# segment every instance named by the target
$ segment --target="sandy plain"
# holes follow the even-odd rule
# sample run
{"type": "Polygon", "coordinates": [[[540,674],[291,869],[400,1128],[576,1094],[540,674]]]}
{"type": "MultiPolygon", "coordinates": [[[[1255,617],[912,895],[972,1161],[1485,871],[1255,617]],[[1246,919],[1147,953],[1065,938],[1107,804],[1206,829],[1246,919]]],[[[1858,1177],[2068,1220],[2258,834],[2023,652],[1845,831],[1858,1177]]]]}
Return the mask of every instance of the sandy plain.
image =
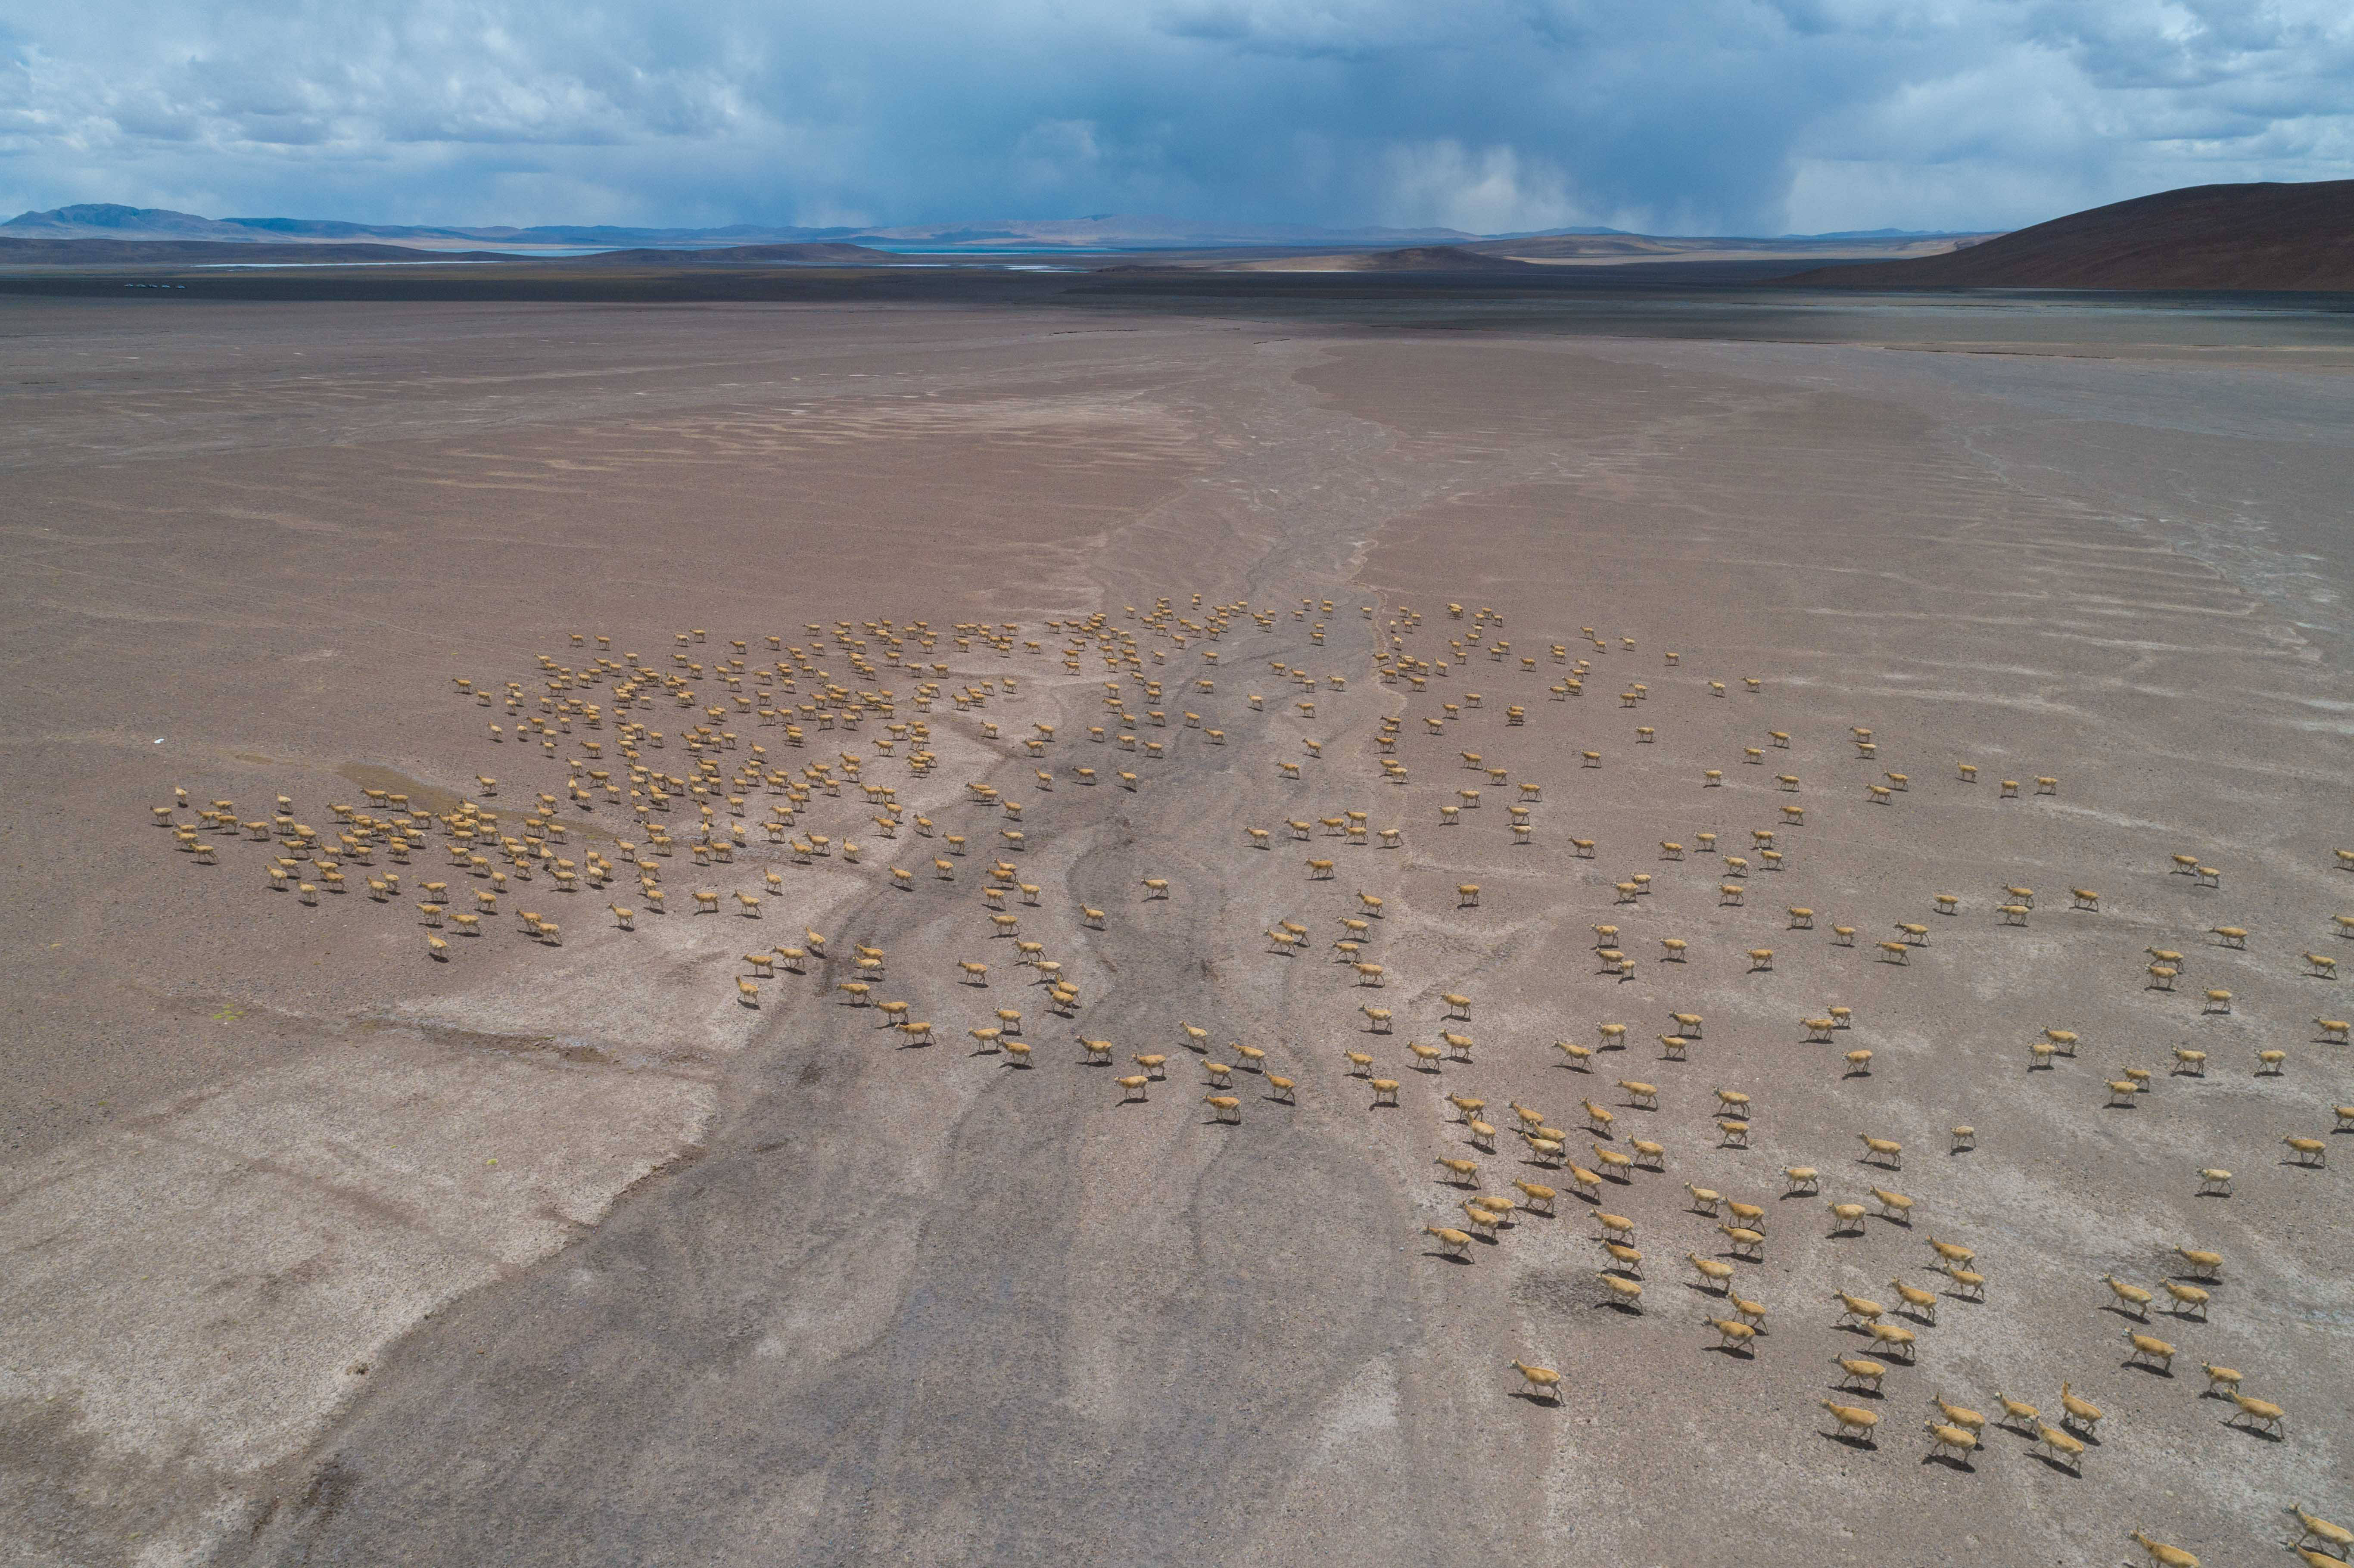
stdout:
{"type": "MultiPolygon", "coordinates": [[[[7,745],[0,750],[0,922],[14,1021],[0,1083],[0,1556],[12,1563],[1830,1563],[2127,1561],[2134,1527],[2224,1563],[2283,1556],[2292,1501],[2346,1520],[2354,1316],[2339,1169],[2299,1169],[2277,1139],[2330,1133],[2354,1077],[2311,1022],[2349,1009],[2298,955],[2349,951],[2347,762],[2354,387],[2330,323],[2282,337],[2152,315],[1809,306],[1804,331],[1397,331],[1291,306],[1022,297],[992,305],[7,302],[7,745]],[[680,910],[615,930],[597,893],[560,895],[560,948],[497,923],[429,961],[412,901],[273,894],[246,842],[199,867],[149,821],[175,785],[254,814],[284,792],[307,821],[393,778],[442,801],[496,774],[503,803],[560,789],[567,750],[498,741],[451,680],[535,682],[578,630],[663,662],[682,629],[747,640],[880,620],[1019,624],[1012,653],[938,640],[948,684],[1017,679],[976,710],[934,704],[928,778],[845,735],[741,732],[789,767],[842,749],[981,853],[1007,823],[963,789],[984,777],[1024,805],[1022,921],[1082,988],[1078,1017],[1054,1018],[990,934],[978,870],[890,887],[923,840],[871,841],[863,864],[675,866],[670,894],[787,879],[758,923],[680,910]],[[1589,1097],[1669,1155],[1589,1205],[1512,1147],[1471,1150],[1446,1093],[1533,1106],[1573,1130],[1589,1097]],[[1987,1300],[1944,1295],[1878,1399],[1841,1393],[1834,1292],[1938,1287],[1928,1234],[1975,1248],[1987,1300]],[[2062,1378],[2107,1412],[2079,1475],[1996,1428],[1969,1468],[1926,1457],[1931,1393],[1998,1415],[1997,1390],[2057,1413],[2062,1378]],[[1069,674],[1044,624],[1102,611],[1170,691],[1161,759],[1089,743],[1108,673],[1090,638],[1069,674]],[[1772,1211],[1734,1288],[1770,1309],[1754,1356],[1718,1351],[1682,1255],[1727,1250],[1687,1181],[1772,1211]],[[1420,1229],[1462,1220],[1439,1156],[1564,1191],[1450,1262],[1420,1229]],[[1267,1048],[1296,1107],[1241,1075],[1241,1125],[1214,1123],[1179,1022],[1267,1048]],[[2100,1276],[2158,1288],[2181,1243],[2225,1255],[2207,1321],[2122,1316],[2100,1276]],[[939,1044],[910,1048],[832,990],[851,940],[875,944],[939,1044]],[[739,953],[822,928],[835,959],[738,1005],[739,953]],[[1275,611],[1182,646],[1123,610],[1194,596],[1275,611]],[[1544,789],[1522,846],[1496,789],[1446,827],[1470,751],[1544,789]],[[1593,1209],[1637,1222],[1644,1313],[1607,1306],[1593,1209]],[[1383,897],[1374,992],[1323,947],[1363,890],[1383,897]],[[1353,810],[1405,831],[1400,849],[1288,840],[1282,823],[1353,810]],[[1882,1185],[1914,1198],[1918,1218],[1832,1234],[1824,1204],[1882,1185]],[[2202,1393],[2211,1361],[2288,1412],[2277,1441],[2202,1393]],[[1037,1065],[968,1053],[965,1030],[1022,1008],[1037,1065]],[[1723,864],[1762,827],[1787,860],[1723,904],[1723,864]],[[1422,690],[1376,678],[1376,641],[1410,605],[1401,651],[1434,665],[1422,690]],[[1881,1411],[1876,1447],[1826,1436],[1825,1397],[1881,1411]],[[1474,1060],[1416,1073],[1404,1045],[1468,1031],[1474,1060]],[[1749,1148],[1720,1146],[1715,1088],[1753,1096],[1749,1148]],[[1404,1103],[1376,1113],[1341,1050],[1372,1051],[1404,1103]],[[1172,1056],[1145,1104],[1117,1104],[1129,1052],[1172,1056]],[[2127,1366],[2129,1329],[2180,1346],[2171,1377],[2127,1366]],[[2026,1046],[2048,1026],[2080,1033],[2078,1057],[2031,1073],[2026,1046]],[[1671,1011],[1707,1017],[1688,1062],[1657,1060],[1671,1011]],[[1518,1396],[1513,1357],[1563,1371],[1557,1403],[1518,1396]],[[1592,663],[1581,697],[1555,701],[1554,642],[1592,663]],[[1373,736],[1394,714],[1409,782],[1384,780],[1373,736]],[[1594,925],[1619,925],[1632,976],[1598,973],[1594,925]],[[2156,1073],[2129,1108],[2108,1109],[2105,1081],[2129,1064],[2156,1073]],[[2175,991],[2148,989],[2147,947],[2188,954],[2175,991]],[[1931,927],[1903,966],[1874,960],[1900,920],[1931,927]],[[1903,1142],[1902,1171],[1857,1161],[1862,1132],[1903,1142]],[[1838,1044],[1806,1044],[1800,1019],[1851,1006],[1838,1044]],[[1450,600],[1504,616],[1462,651],[1450,600]],[[1553,1045],[1628,1033],[1580,1073],[1553,1045]],[[1116,1041],[1121,1067],[1082,1066],[1073,1033],[1116,1041]],[[1820,1168],[1823,1197],[1780,1198],[1789,1163],[1820,1168]],[[1996,915],[2016,884],[2039,893],[2025,929],[1996,915]],[[1281,919],[1312,931],[1297,957],[1265,950],[1281,919]],[[2230,1199],[2196,1196],[2202,1165],[2235,1170],[2230,1199]]],[[[858,837],[871,815],[853,793],[815,797],[803,825],[858,837]]],[[[576,820],[584,845],[629,832],[604,804],[576,820]]]]}

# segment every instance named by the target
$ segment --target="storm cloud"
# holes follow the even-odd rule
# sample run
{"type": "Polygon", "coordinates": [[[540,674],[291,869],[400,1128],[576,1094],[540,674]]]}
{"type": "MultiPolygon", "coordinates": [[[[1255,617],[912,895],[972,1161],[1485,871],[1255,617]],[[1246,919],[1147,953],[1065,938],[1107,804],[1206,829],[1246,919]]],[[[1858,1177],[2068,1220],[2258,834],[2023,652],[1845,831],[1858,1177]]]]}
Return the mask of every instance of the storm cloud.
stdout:
{"type": "Polygon", "coordinates": [[[0,8],[0,207],[109,201],[232,216],[292,215],[374,221],[870,224],[1106,213],[1508,231],[1589,223],[1674,233],[2009,226],[2147,191],[2215,180],[2337,178],[2354,174],[2354,6],[2295,0],[909,0],[876,5],[610,0],[434,0],[375,6],[226,0],[102,0],[40,7],[12,0],[0,8]]]}

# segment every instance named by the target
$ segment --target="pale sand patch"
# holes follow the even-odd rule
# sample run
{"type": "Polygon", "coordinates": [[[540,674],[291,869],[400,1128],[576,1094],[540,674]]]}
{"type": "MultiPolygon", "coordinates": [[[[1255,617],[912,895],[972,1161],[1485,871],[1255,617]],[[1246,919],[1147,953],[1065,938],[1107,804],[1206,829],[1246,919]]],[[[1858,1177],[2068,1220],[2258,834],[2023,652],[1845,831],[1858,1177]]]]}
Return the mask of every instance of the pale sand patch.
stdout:
{"type": "Polygon", "coordinates": [[[357,1369],[450,1297],[525,1266],[600,1219],[616,1195],[699,1139],[715,1106],[715,1086],[693,1077],[569,1065],[550,1054],[493,1055],[391,1033],[323,1044],[301,1062],[183,1101],[5,1171],[0,1212],[0,1400],[25,1404],[69,1401],[78,1427],[115,1457],[223,1474],[250,1472],[310,1440],[364,1383],[357,1369]]]}

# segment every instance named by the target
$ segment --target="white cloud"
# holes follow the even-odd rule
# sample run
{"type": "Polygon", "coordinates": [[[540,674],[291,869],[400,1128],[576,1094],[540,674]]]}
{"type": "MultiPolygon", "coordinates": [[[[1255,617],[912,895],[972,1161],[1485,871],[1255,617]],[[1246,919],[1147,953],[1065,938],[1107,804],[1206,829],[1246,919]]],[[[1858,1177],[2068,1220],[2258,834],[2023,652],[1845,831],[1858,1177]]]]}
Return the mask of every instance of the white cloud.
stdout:
{"type": "Polygon", "coordinates": [[[1568,197],[1560,173],[1542,164],[1527,164],[1511,146],[1492,146],[1472,152],[1452,139],[1390,147],[1386,154],[1382,197],[1375,219],[1382,225],[1399,228],[1442,227],[1479,233],[1522,231],[1590,222],[1568,197]]]}
{"type": "Polygon", "coordinates": [[[85,0],[0,20],[0,206],[113,200],[206,211],[419,221],[889,221],[1157,210],[1184,216],[1511,229],[1585,221],[1689,231],[2017,224],[2075,206],[2206,179],[2343,177],[2354,173],[2354,10],[2338,0],[908,0],[886,9],[767,0],[422,0],[387,8],[270,0],[85,0]]]}

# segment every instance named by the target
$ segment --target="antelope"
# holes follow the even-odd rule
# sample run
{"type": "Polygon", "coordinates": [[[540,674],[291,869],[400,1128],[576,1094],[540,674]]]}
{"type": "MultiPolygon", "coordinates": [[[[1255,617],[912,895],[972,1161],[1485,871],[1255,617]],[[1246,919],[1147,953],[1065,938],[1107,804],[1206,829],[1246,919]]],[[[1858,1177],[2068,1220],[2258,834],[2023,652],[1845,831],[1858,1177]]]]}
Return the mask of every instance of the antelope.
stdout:
{"type": "Polygon", "coordinates": [[[1523,1381],[1522,1392],[1531,1397],[1558,1402],[1561,1373],[1551,1369],[1535,1366],[1515,1360],[1508,1363],[1522,1374],[1523,1381]]]}
{"type": "Polygon", "coordinates": [[[1975,1433],[1958,1426],[1933,1422],[1924,1422],[1925,1428],[1932,1437],[1932,1455],[1942,1454],[1947,1447],[1956,1450],[1961,1461],[1966,1465],[1969,1456],[1980,1446],[1975,1433]]]}
{"type": "Polygon", "coordinates": [[[2063,1381],[2062,1387],[2062,1401],[2063,1411],[2062,1425],[2081,1428],[2089,1434],[2105,1416],[2098,1407],[2073,1393],[2071,1384],[2063,1381]]]}
{"type": "Polygon", "coordinates": [[[1466,1257],[1472,1238],[1469,1234],[1450,1227],[1426,1224],[1423,1228],[1424,1233],[1437,1238],[1444,1255],[1451,1256],[1466,1257]]]}
{"type": "Polygon", "coordinates": [[[1617,1299],[1611,1304],[1639,1312],[1642,1287],[1639,1282],[1608,1272],[1598,1272],[1597,1277],[1611,1291],[1617,1299]]]}
{"type": "Polygon", "coordinates": [[[1889,1164],[1892,1168],[1901,1170],[1903,1145],[1898,1141],[1859,1134],[1859,1139],[1865,1145],[1867,1160],[1889,1164]]]}
{"type": "Polygon", "coordinates": [[[1755,1330],[1746,1323],[1736,1319],[1723,1319],[1703,1316],[1702,1320],[1719,1333],[1719,1348],[1751,1355],[1755,1354],[1755,1330]]]}
{"type": "Polygon", "coordinates": [[[2275,1436],[2285,1436],[2285,1410],[2277,1404],[2241,1393],[2234,1390],[2227,1395],[2241,1411],[2240,1419],[2247,1421],[2275,1436]]]}
{"type": "Polygon", "coordinates": [[[2288,1510],[2298,1520],[2302,1531],[2296,1544],[2301,1548],[2307,1540],[2319,1540],[2324,1545],[2334,1549],[2342,1559],[2354,1545],[2354,1532],[2306,1512],[2300,1504],[2292,1504],[2288,1510]]]}
{"type": "Polygon", "coordinates": [[[2171,1361],[2177,1352],[2176,1347],[2167,1341],[2149,1336],[2129,1332],[2126,1336],[2132,1349],[2127,1361],[2134,1364],[2156,1363],[2161,1371],[2170,1374],[2171,1361]]]}
{"type": "Polygon", "coordinates": [[[1868,1334],[1876,1345],[1883,1348],[1883,1353],[1902,1352],[1908,1365],[1914,1361],[1916,1337],[1911,1330],[1900,1326],[1875,1322],[1865,1326],[1868,1334]]]}
{"type": "Polygon", "coordinates": [[[2128,1532],[2128,1537],[2141,1546],[2151,1561],[2161,1568],[2199,1568],[2200,1559],[2189,1551],[2153,1540],[2141,1531],[2137,1529],[2128,1532]]]}
{"type": "Polygon", "coordinates": [[[1874,1446],[1872,1435],[1880,1418],[1875,1411],[1840,1404],[1827,1399],[1818,1401],[1821,1406],[1832,1414],[1838,1425],[1838,1436],[1845,1437],[1853,1432],[1866,1445],[1874,1446]]]}
{"type": "Polygon", "coordinates": [[[1503,1213],[1490,1210],[1474,1198],[1458,1205],[1467,1219],[1481,1235],[1491,1242],[1498,1239],[1500,1226],[1505,1217],[1503,1213]]]}
{"type": "Polygon", "coordinates": [[[1889,1283],[1905,1307],[1934,1327],[1936,1320],[1936,1296],[1932,1292],[1892,1279],[1889,1283]]]}
{"type": "Polygon", "coordinates": [[[1715,1286],[1719,1295],[1725,1294],[1734,1272],[1732,1265],[1714,1259],[1703,1258],[1695,1254],[1687,1253],[1687,1260],[1707,1284],[1715,1286]]]}
{"type": "Polygon", "coordinates": [[[1392,1079],[1375,1078],[1368,1081],[1374,1097],[1373,1104],[1376,1107],[1384,1104],[1394,1107],[1398,1105],[1399,1082],[1392,1079]]]}
{"type": "Polygon", "coordinates": [[[1722,1222],[1716,1226],[1728,1239],[1735,1256],[1763,1260],[1764,1236],[1756,1231],[1722,1222]]]}
{"type": "Polygon", "coordinates": [[[1834,1292],[1834,1298],[1841,1302],[1844,1310],[1834,1326],[1842,1326],[1850,1321],[1868,1327],[1884,1315],[1884,1309],[1878,1302],[1840,1292],[1834,1292]]]}
{"type": "Polygon", "coordinates": [[[1834,1362],[1842,1369],[1843,1383],[1861,1383],[1871,1392],[1877,1395],[1882,1380],[1890,1370],[1882,1363],[1863,1358],[1834,1357],[1834,1362]]]}
{"type": "Polygon", "coordinates": [[[1987,1418],[1976,1410],[1952,1404],[1943,1400],[1942,1393],[1934,1394],[1932,1402],[1951,1426],[1970,1437],[1975,1446],[1978,1435],[1983,1432],[1987,1418]]]}
{"type": "MultiPolygon", "coordinates": [[[[2037,1427],[2037,1441],[2055,1461],[2063,1462],[2080,1474],[2086,1446],[2082,1441],[2062,1429],[2040,1424],[2037,1427]]],[[[2016,795],[2016,786],[2006,781],[2009,795],[2016,795]]]]}

